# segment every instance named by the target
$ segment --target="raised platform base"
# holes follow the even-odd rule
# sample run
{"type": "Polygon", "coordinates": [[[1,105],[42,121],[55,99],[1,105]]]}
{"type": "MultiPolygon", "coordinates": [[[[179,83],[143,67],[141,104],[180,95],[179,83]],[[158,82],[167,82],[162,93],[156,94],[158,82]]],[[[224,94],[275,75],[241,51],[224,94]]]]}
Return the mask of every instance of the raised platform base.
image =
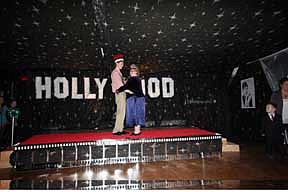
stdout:
{"type": "Polygon", "coordinates": [[[189,188],[196,188],[208,187],[210,186],[214,188],[221,186],[222,182],[221,180],[181,180],[177,181],[173,180],[129,180],[86,180],[66,181],[56,180],[52,181],[46,180],[32,180],[28,181],[18,180],[13,180],[10,185],[12,189],[33,189],[44,190],[48,189],[52,190],[55,189],[84,190],[145,190],[162,189],[166,189],[189,188]]]}
{"type": "MultiPolygon", "coordinates": [[[[176,129],[177,134],[182,131],[184,136],[180,137],[178,135],[175,137],[165,138],[161,137],[161,131],[157,130],[156,131],[160,136],[154,135],[159,138],[145,138],[145,133],[142,134],[144,138],[110,139],[105,139],[94,141],[79,141],[75,142],[23,145],[15,147],[11,157],[12,161],[12,166],[17,170],[25,170],[57,168],[79,166],[85,166],[109,164],[134,163],[139,162],[164,161],[172,160],[195,159],[199,158],[218,157],[222,155],[222,146],[221,135],[214,133],[193,128],[176,129]],[[201,134],[199,136],[195,135],[195,133],[201,134]],[[189,131],[191,132],[189,137],[189,131]]],[[[162,130],[163,132],[167,133],[167,130],[162,130]]]]}

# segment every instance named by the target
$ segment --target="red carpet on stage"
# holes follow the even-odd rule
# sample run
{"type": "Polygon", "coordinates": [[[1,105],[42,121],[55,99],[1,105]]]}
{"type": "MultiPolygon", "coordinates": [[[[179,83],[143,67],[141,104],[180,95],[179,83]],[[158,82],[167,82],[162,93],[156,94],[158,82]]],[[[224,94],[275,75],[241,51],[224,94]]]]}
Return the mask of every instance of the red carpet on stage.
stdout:
{"type": "Polygon", "coordinates": [[[161,128],[162,129],[152,129],[148,130],[143,128],[140,135],[135,136],[131,135],[133,130],[124,130],[129,132],[128,134],[117,136],[119,135],[114,135],[110,132],[104,131],[106,132],[87,132],[71,133],[67,133],[47,134],[35,135],[28,139],[20,143],[20,145],[24,145],[45,144],[57,143],[76,142],[85,142],[101,140],[106,139],[135,139],[150,138],[148,139],[155,138],[166,138],[179,137],[200,136],[204,136],[213,135],[217,134],[209,131],[197,128],[169,128],[165,129],[161,128]]]}

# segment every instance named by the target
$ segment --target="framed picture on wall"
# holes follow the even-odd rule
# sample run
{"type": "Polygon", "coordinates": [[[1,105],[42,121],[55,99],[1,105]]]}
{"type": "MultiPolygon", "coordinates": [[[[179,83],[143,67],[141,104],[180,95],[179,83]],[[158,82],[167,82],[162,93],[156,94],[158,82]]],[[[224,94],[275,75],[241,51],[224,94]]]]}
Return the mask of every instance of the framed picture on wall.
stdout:
{"type": "Polygon", "coordinates": [[[254,78],[252,77],[250,78],[249,78],[241,80],[241,108],[243,109],[256,108],[255,101],[255,89],[254,78]]]}

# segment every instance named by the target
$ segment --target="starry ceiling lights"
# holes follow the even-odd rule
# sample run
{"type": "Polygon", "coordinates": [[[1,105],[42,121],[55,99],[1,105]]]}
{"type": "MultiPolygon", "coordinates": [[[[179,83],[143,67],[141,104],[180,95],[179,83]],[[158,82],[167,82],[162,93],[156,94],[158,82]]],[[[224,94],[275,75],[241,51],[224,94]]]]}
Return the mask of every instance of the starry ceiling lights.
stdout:
{"type": "MultiPolygon", "coordinates": [[[[147,66],[147,72],[171,70],[182,68],[193,70],[203,69],[203,66],[209,67],[219,67],[230,72],[235,66],[264,56],[280,50],[287,46],[287,9],[281,1],[272,1],[260,0],[251,2],[243,1],[232,2],[227,0],[203,0],[191,1],[185,0],[181,1],[159,0],[138,1],[120,0],[109,1],[101,0],[88,0],[72,1],[62,0],[58,1],[46,0],[20,1],[16,0],[14,10],[5,3],[1,9],[8,15],[14,14],[12,33],[8,39],[6,34],[1,35],[0,43],[7,45],[6,49],[11,50],[8,55],[1,54],[2,60],[14,65],[26,65],[30,68],[100,68],[104,64],[109,65],[113,54],[119,52],[125,54],[127,63],[134,63],[147,66]]],[[[8,18],[4,23],[10,22],[8,18]]]]}

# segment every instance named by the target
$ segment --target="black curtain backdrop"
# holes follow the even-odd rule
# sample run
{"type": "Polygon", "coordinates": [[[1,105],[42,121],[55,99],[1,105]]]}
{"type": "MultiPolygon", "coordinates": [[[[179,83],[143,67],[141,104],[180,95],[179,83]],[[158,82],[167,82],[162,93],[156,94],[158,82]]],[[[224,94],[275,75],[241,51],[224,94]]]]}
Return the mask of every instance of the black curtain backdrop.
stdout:
{"type": "Polygon", "coordinates": [[[259,61],[256,61],[250,64],[244,64],[240,66],[237,74],[234,78],[229,88],[229,98],[230,108],[227,115],[231,117],[230,124],[229,137],[238,140],[257,141],[264,140],[264,131],[262,127],[261,121],[265,113],[265,108],[266,104],[269,100],[272,92],[270,88],[263,70],[259,61]],[[244,109],[241,108],[241,80],[253,77],[254,78],[255,94],[255,100],[256,108],[244,109]]]}
{"type": "MultiPolygon", "coordinates": [[[[111,91],[111,82],[110,75],[102,77],[96,71],[84,70],[77,71],[71,70],[45,70],[34,70],[28,75],[28,80],[20,82],[18,90],[21,96],[20,99],[25,111],[24,116],[26,122],[29,122],[28,126],[36,132],[82,130],[108,129],[114,127],[114,121],[116,108],[114,100],[114,96],[111,91]],[[96,95],[96,99],[71,99],[72,77],[77,77],[78,94],[83,94],[84,88],[83,77],[90,77],[90,92],[96,95]],[[58,77],[65,77],[69,84],[69,95],[64,99],[57,98],[54,94],[54,80],[58,77]],[[45,84],[44,77],[51,77],[51,99],[45,96],[46,91],[42,91],[42,99],[36,98],[35,77],[42,77],[42,85],[45,84]],[[97,86],[93,79],[98,77],[102,82],[104,78],[108,79],[104,88],[103,94],[103,98],[99,98],[99,91],[97,86]]],[[[222,112],[217,110],[217,85],[218,81],[215,75],[208,73],[198,73],[194,74],[186,71],[178,71],[177,73],[165,72],[152,73],[146,74],[142,73],[141,78],[145,80],[146,103],[146,127],[153,127],[190,126],[196,126],[212,130],[217,130],[217,122],[219,117],[217,114],[222,112]],[[151,78],[159,80],[159,86],[152,84],[152,92],[159,88],[160,92],[158,97],[151,97],[148,91],[149,81],[151,78]],[[163,86],[166,86],[169,93],[173,91],[174,93],[172,97],[165,98],[163,95],[163,86]],[[171,87],[167,84],[162,83],[162,78],[169,78],[173,80],[174,86],[171,87]]],[[[60,85],[62,91],[63,93],[63,85],[60,85]]]]}

